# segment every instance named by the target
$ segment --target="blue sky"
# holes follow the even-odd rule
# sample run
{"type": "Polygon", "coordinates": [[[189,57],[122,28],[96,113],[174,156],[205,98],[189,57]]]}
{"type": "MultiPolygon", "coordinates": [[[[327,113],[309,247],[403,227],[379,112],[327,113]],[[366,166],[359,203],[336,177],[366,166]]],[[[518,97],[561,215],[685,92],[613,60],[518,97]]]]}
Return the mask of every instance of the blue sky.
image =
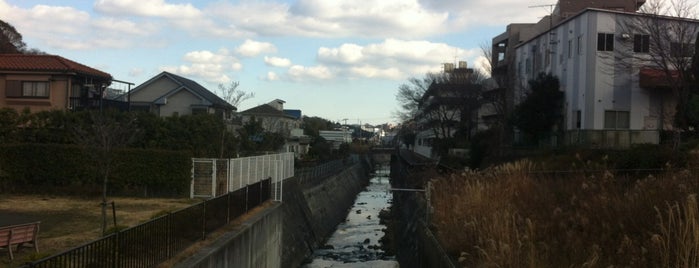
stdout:
{"type": "Polygon", "coordinates": [[[116,79],[140,84],[162,71],[169,71],[189,78],[216,92],[217,85],[239,80],[241,90],[254,93],[255,97],[244,102],[238,107],[240,111],[277,99],[286,101],[285,108],[302,110],[304,115],[321,117],[334,121],[348,119],[348,123],[365,123],[376,124],[396,121],[393,115],[397,107],[395,96],[398,86],[414,76],[421,77],[427,72],[439,72],[443,62],[467,61],[470,67],[478,67],[483,58],[480,47],[505,30],[507,24],[517,22],[534,22],[547,13],[547,9],[527,7],[555,2],[540,0],[291,0],[218,1],[152,0],[43,0],[0,0],[0,18],[16,27],[29,47],[65,57],[110,73],[116,79]]]}

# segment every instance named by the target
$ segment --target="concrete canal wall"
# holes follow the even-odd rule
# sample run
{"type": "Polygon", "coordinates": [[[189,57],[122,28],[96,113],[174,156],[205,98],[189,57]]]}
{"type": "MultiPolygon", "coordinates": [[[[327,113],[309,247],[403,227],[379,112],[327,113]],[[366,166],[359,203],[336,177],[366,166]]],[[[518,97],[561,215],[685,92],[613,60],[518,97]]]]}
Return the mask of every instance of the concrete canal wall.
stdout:
{"type": "Polygon", "coordinates": [[[193,267],[197,268],[232,267],[281,267],[281,254],[282,232],[281,223],[283,222],[280,204],[275,204],[258,213],[253,215],[232,231],[225,233],[213,243],[201,249],[197,253],[186,260],[174,266],[176,267],[193,267]]]}
{"type": "Polygon", "coordinates": [[[354,166],[326,179],[322,183],[315,185],[303,185],[294,179],[285,181],[284,187],[284,201],[281,208],[284,214],[282,267],[298,267],[305,259],[311,255],[313,249],[320,247],[334,231],[337,225],[345,219],[348,209],[352,206],[357,195],[368,184],[368,166],[361,164],[355,164],[354,166]]]}
{"type": "Polygon", "coordinates": [[[291,178],[284,181],[283,190],[283,202],[276,204],[253,215],[238,228],[221,236],[212,244],[199,251],[175,267],[198,267],[202,268],[235,267],[299,267],[306,258],[311,255],[313,249],[323,245],[324,241],[332,234],[338,224],[343,221],[356,196],[368,183],[369,167],[361,162],[325,179],[315,185],[305,185],[296,178],[291,178]]]}

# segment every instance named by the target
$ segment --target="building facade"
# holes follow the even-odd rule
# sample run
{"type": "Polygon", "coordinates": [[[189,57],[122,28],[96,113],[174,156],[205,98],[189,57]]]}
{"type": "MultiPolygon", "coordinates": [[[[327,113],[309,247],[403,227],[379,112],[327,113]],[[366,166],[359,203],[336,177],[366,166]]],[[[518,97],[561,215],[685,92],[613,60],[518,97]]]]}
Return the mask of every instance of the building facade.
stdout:
{"type": "Polygon", "coordinates": [[[2,54],[0,58],[0,107],[12,108],[20,112],[26,109],[32,112],[55,110],[72,110],[98,108],[102,105],[106,105],[103,101],[103,94],[108,86],[112,83],[112,76],[107,73],[56,55],[2,54]]]}
{"type": "MultiPolygon", "coordinates": [[[[563,125],[557,127],[565,132],[565,142],[572,144],[583,144],[595,147],[625,147],[637,143],[658,143],[661,130],[671,129],[675,103],[672,90],[657,84],[641,83],[645,73],[654,68],[650,61],[651,55],[648,33],[642,29],[629,27],[634,21],[647,15],[638,13],[589,8],[564,20],[529,40],[523,42],[515,48],[516,69],[513,91],[514,104],[521,102],[529,90],[527,82],[540,73],[550,73],[559,78],[561,89],[565,94],[563,125]]],[[[692,36],[696,36],[699,21],[683,20],[692,25],[692,36]]],[[[677,19],[668,17],[661,20],[667,23],[677,19]]]]}
{"type": "Polygon", "coordinates": [[[124,101],[130,102],[132,110],[141,110],[151,112],[163,117],[201,113],[217,114],[224,119],[231,119],[237,108],[232,105],[196,82],[181,76],[167,72],[162,72],[120,97],[124,101]]]}

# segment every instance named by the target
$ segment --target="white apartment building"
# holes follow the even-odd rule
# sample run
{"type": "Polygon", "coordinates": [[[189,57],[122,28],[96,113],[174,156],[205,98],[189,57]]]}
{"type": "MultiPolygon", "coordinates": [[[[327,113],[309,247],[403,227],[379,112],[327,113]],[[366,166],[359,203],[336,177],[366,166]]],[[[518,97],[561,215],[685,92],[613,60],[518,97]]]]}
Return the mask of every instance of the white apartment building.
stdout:
{"type": "MultiPolygon", "coordinates": [[[[653,64],[642,59],[651,53],[648,34],[639,29],[632,33],[628,25],[641,16],[649,16],[638,13],[589,8],[554,25],[547,31],[519,44],[515,49],[515,59],[514,104],[521,103],[528,90],[528,81],[536,77],[539,72],[551,73],[560,80],[560,90],[565,93],[564,122],[562,128],[566,134],[565,141],[570,144],[582,144],[600,147],[625,147],[637,143],[658,143],[660,131],[671,129],[676,102],[671,89],[653,81],[663,80],[656,76],[662,76],[653,64]]],[[[693,25],[692,41],[699,29],[699,20],[681,20],[693,25]]],[[[679,19],[664,16],[663,21],[668,22],[679,19]]]]}

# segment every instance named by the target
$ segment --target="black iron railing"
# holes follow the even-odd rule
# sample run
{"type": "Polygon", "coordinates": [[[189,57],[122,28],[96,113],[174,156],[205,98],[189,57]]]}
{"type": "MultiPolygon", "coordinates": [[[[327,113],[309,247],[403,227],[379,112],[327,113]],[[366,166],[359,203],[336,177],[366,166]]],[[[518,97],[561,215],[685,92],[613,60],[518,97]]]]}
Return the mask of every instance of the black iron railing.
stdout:
{"type": "Polygon", "coordinates": [[[206,236],[257,206],[271,197],[271,178],[247,186],[238,190],[159,217],[139,225],[111,234],[97,240],[61,253],[27,264],[22,267],[104,267],[108,268],[125,267],[154,267],[179,253],[196,242],[205,239],[206,236]]]}

